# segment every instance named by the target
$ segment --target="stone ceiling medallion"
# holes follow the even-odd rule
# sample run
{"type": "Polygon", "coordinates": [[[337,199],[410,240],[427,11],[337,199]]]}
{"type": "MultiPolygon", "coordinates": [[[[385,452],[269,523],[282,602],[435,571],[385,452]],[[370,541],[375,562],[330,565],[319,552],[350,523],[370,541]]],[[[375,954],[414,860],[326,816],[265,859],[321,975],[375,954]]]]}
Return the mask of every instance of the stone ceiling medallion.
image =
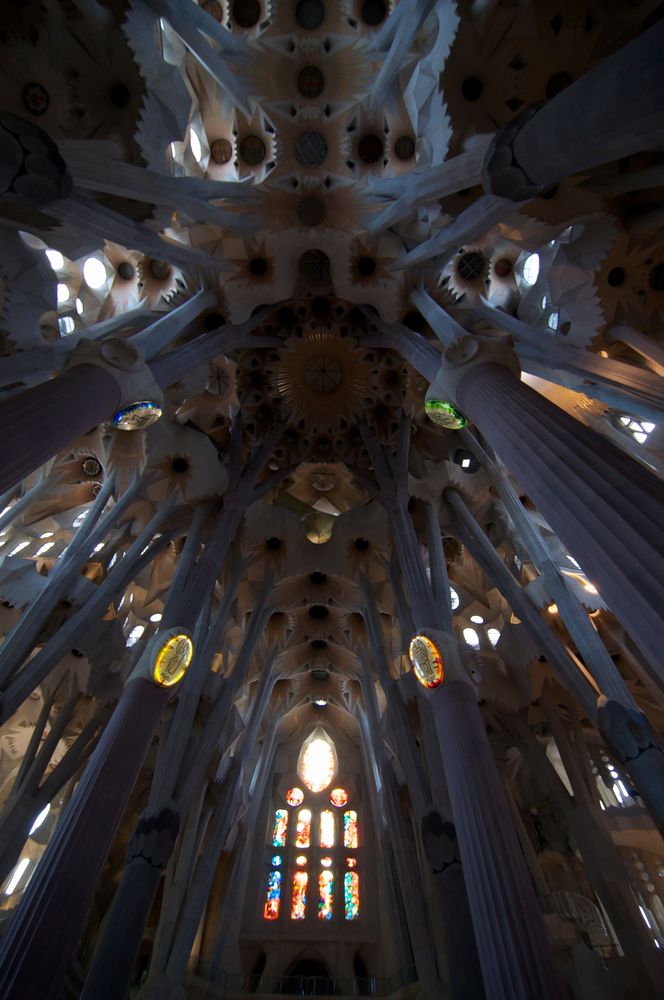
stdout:
{"type": "Polygon", "coordinates": [[[281,353],[281,359],[275,371],[276,386],[293,418],[305,419],[309,428],[333,430],[337,428],[342,417],[352,417],[361,411],[362,399],[368,388],[370,367],[363,357],[363,353],[347,338],[342,339],[328,330],[314,326],[300,338],[291,338],[286,348],[281,353]]]}

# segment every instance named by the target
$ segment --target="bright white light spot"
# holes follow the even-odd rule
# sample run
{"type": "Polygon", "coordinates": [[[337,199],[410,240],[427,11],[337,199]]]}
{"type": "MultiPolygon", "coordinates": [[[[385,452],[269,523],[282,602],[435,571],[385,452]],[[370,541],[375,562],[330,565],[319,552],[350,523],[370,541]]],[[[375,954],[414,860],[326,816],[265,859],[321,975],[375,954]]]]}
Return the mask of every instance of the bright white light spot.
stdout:
{"type": "Polygon", "coordinates": [[[35,555],[40,556],[44,554],[52,548],[53,548],[56,542],[50,541],[45,543],[36,551],[35,555]]]}
{"type": "Polygon", "coordinates": [[[461,463],[461,467],[465,469],[469,467],[471,463],[471,459],[466,457],[462,459],[461,463]]]}
{"type": "Polygon", "coordinates": [[[605,811],[606,808],[603,802],[600,800],[599,804],[602,811],[605,811]]]}
{"type": "Polygon", "coordinates": [[[644,908],[639,903],[639,909],[641,913],[643,919],[647,926],[651,929],[652,929],[652,927],[649,919],[644,908]]]}
{"type": "Polygon", "coordinates": [[[558,613],[558,609],[557,604],[553,603],[549,605],[547,609],[549,614],[556,614],[558,613]]]}
{"type": "Polygon", "coordinates": [[[549,315],[547,323],[549,328],[554,331],[558,330],[559,322],[559,315],[556,310],[549,315]]]}
{"type": "Polygon", "coordinates": [[[327,699],[323,698],[317,698],[315,699],[314,700],[314,704],[319,707],[323,707],[327,705],[328,704],[327,699]]]}
{"type": "Polygon", "coordinates": [[[621,424],[625,425],[623,426],[627,426],[631,423],[631,418],[628,416],[623,416],[619,418],[621,424]]]}
{"type": "Polygon", "coordinates": [[[42,825],[46,818],[50,810],[50,804],[47,804],[42,811],[38,814],[33,823],[28,834],[31,835],[42,825]]]}
{"type": "Polygon", "coordinates": [[[454,611],[459,607],[460,601],[458,594],[454,588],[450,586],[450,597],[451,609],[454,611]]]}
{"type": "Polygon", "coordinates": [[[141,638],[145,630],[145,626],[141,625],[136,625],[130,632],[126,644],[127,647],[131,647],[141,638]]]}
{"type": "Polygon", "coordinates": [[[52,537],[55,533],[52,531],[46,531],[41,534],[39,537],[43,539],[52,537]]]}
{"type": "Polygon", "coordinates": [[[617,783],[620,787],[623,794],[624,798],[629,798],[629,793],[626,787],[620,779],[617,783]]]}
{"type": "Polygon", "coordinates": [[[83,273],[85,281],[90,288],[95,290],[100,288],[106,283],[107,277],[106,269],[102,261],[96,257],[88,257],[83,266],[83,273]]]}
{"type": "Polygon", "coordinates": [[[567,557],[570,562],[575,566],[580,569],[580,564],[570,555],[568,553],[567,557]]]}
{"type": "Polygon", "coordinates": [[[62,283],[58,283],[57,288],[57,302],[61,304],[68,301],[70,297],[70,292],[69,288],[66,284],[62,283]]]}
{"type": "Polygon", "coordinates": [[[63,269],[64,264],[64,257],[59,251],[50,249],[45,251],[45,254],[51,266],[55,270],[63,269]]]}
{"type": "Polygon", "coordinates": [[[500,638],[500,630],[496,628],[492,627],[492,628],[487,629],[487,636],[492,645],[492,646],[496,646],[500,638]]]}
{"type": "Polygon", "coordinates": [[[523,267],[523,279],[527,285],[534,285],[538,278],[540,267],[540,259],[538,254],[535,253],[528,256],[524,262],[523,267]]]}
{"type": "Polygon", "coordinates": [[[617,782],[614,782],[612,790],[617,799],[622,805],[623,797],[620,788],[617,782]]]}
{"type": "Polygon", "coordinates": [[[78,315],[82,315],[84,311],[84,305],[81,299],[77,297],[75,301],[75,305],[76,311],[78,315]]]}
{"type": "Polygon", "coordinates": [[[648,436],[645,432],[634,432],[633,435],[635,440],[643,445],[646,441],[648,436]]]}
{"type": "Polygon", "coordinates": [[[190,135],[190,147],[195,160],[200,164],[202,157],[202,146],[198,135],[194,129],[191,126],[189,131],[190,135]]]}
{"type": "Polygon", "coordinates": [[[170,145],[170,151],[171,155],[174,160],[177,159],[177,147],[175,142],[171,142],[170,145]]]}
{"type": "Polygon", "coordinates": [[[64,336],[68,335],[74,332],[75,328],[75,322],[72,316],[65,316],[58,319],[58,328],[61,335],[64,336]]]}
{"type": "Polygon", "coordinates": [[[480,647],[480,642],[479,637],[475,629],[469,627],[463,628],[463,637],[465,642],[469,645],[476,649],[480,647]]]}
{"type": "Polygon", "coordinates": [[[542,309],[546,309],[548,305],[548,299],[546,295],[543,295],[541,299],[541,307],[542,309]]]}
{"type": "Polygon", "coordinates": [[[482,616],[477,615],[473,615],[470,617],[470,621],[476,624],[483,624],[484,620],[482,616]]]}
{"type": "Polygon", "coordinates": [[[9,552],[9,556],[13,556],[17,554],[30,545],[30,540],[24,540],[19,543],[9,552]]]}
{"type": "Polygon", "coordinates": [[[322,729],[318,729],[303,747],[298,764],[298,774],[310,791],[317,793],[328,787],[337,771],[337,761],[334,746],[322,729]],[[317,731],[321,735],[316,735],[317,731]]]}
{"type": "Polygon", "coordinates": [[[110,561],[109,560],[108,567],[110,568],[114,565],[117,560],[117,554],[118,553],[114,554],[110,561]]]}
{"type": "Polygon", "coordinates": [[[655,429],[656,425],[650,422],[641,421],[641,426],[644,431],[649,434],[655,429]]]}
{"type": "Polygon", "coordinates": [[[152,615],[151,615],[149,619],[152,622],[160,622],[162,618],[162,614],[160,613],[156,613],[152,615]]]}
{"type": "Polygon", "coordinates": [[[105,547],[105,543],[104,542],[100,542],[95,546],[93,551],[95,552],[99,552],[100,551],[105,547]]]}
{"type": "Polygon", "coordinates": [[[11,895],[17,888],[29,864],[29,858],[22,858],[17,865],[5,890],[5,895],[11,895]]]}
{"type": "Polygon", "coordinates": [[[583,587],[588,593],[596,595],[598,592],[597,588],[589,582],[587,580],[583,587]]]}
{"type": "Polygon", "coordinates": [[[89,511],[88,508],[77,515],[73,520],[72,525],[74,528],[78,528],[82,523],[88,515],[89,511]]]}

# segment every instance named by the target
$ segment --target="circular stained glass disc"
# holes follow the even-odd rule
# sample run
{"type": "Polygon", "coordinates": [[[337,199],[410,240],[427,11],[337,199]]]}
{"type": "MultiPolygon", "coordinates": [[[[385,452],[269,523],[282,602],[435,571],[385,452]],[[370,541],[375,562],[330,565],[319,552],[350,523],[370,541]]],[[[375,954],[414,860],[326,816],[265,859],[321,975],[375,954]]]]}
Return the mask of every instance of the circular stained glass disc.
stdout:
{"type": "Polygon", "coordinates": [[[336,807],[343,807],[348,801],[348,793],[343,788],[334,788],[330,795],[330,802],[336,807]]]}
{"type": "Polygon", "coordinates": [[[458,430],[463,428],[467,425],[467,421],[465,417],[453,404],[440,400],[430,399],[425,402],[425,412],[432,422],[446,429],[453,430],[458,430]]]}
{"type": "Polygon", "coordinates": [[[287,805],[295,807],[298,806],[303,802],[304,794],[302,790],[298,787],[293,787],[287,791],[286,796],[287,805]]]}
{"type": "Polygon", "coordinates": [[[412,639],[409,648],[409,655],[416,678],[425,687],[431,689],[439,686],[443,678],[443,662],[440,652],[434,643],[426,636],[418,635],[412,639]]]}

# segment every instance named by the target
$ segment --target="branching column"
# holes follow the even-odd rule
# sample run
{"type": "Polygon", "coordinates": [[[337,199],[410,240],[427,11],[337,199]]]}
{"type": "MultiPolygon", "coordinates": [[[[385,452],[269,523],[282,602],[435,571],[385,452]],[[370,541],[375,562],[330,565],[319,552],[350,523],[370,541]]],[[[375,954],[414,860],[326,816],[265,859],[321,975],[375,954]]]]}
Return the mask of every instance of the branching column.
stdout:
{"type": "Polygon", "coordinates": [[[475,423],[506,465],[521,482],[551,526],[590,577],[620,621],[655,667],[661,663],[661,638],[664,625],[664,576],[661,571],[664,554],[664,484],[633,460],[520,381],[509,369],[500,364],[480,363],[471,367],[459,382],[456,395],[461,411],[475,423]]]}
{"type": "MultiPolygon", "coordinates": [[[[446,679],[440,687],[428,693],[433,714],[450,797],[487,1000],[509,1000],[533,998],[540,1000],[557,1000],[563,996],[554,965],[544,923],[503,792],[474,691],[462,671],[455,641],[447,634],[445,651],[449,656],[446,679]]],[[[367,428],[362,432],[378,481],[378,492],[390,518],[394,541],[408,589],[416,628],[443,629],[424,569],[415,530],[406,507],[408,439],[409,431],[403,423],[396,460],[383,450],[367,428]]]]}

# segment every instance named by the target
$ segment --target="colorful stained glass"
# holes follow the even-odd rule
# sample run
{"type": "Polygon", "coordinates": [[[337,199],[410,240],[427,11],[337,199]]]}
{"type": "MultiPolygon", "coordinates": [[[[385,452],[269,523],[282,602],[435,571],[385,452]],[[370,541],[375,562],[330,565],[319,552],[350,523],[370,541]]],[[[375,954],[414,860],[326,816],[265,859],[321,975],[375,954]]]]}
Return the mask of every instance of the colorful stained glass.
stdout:
{"type": "Polygon", "coordinates": [[[286,809],[277,809],[275,815],[272,842],[272,846],[277,847],[284,847],[286,844],[286,838],[288,823],[288,813],[286,809]]]}
{"type": "Polygon", "coordinates": [[[334,806],[339,808],[344,806],[348,801],[348,795],[347,791],[341,788],[336,788],[331,791],[330,798],[331,802],[334,806]]]}
{"type": "Polygon", "coordinates": [[[347,871],[344,875],[344,915],[346,920],[352,920],[359,917],[359,876],[357,872],[353,871],[347,871]]]}
{"type": "Polygon", "coordinates": [[[302,803],[304,798],[304,793],[299,787],[293,787],[286,792],[286,801],[289,806],[296,807],[302,803]]]}
{"type": "Polygon", "coordinates": [[[353,857],[347,857],[346,860],[346,864],[349,869],[354,869],[357,865],[357,858],[353,857]]]}
{"type": "Polygon", "coordinates": [[[328,856],[321,858],[321,865],[326,868],[327,868],[331,867],[332,863],[332,858],[328,856]]]}
{"type": "Polygon", "coordinates": [[[324,848],[330,848],[334,847],[335,841],[335,818],[334,813],[330,810],[322,810],[320,816],[320,846],[324,848]]]}
{"type": "Polygon", "coordinates": [[[308,879],[308,873],[304,871],[296,871],[293,876],[293,886],[291,908],[291,919],[297,920],[304,919],[306,910],[306,894],[308,879]]]}
{"type": "Polygon", "coordinates": [[[319,875],[319,889],[318,912],[318,918],[322,920],[329,920],[332,916],[333,890],[333,875],[331,871],[327,870],[322,870],[319,875]]]}
{"type": "Polygon", "coordinates": [[[297,820],[296,835],[295,843],[297,847],[305,848],[310,846],[311,826],[311,811],[308,809],[301,809],[298,814],[297,820]]]}
{"type": "Polygon", "coordinates": [[[349,810],[344,813],[344,847],[354,849],[358,847],[358,836],[357,813],[353,810],[349,810]]]}
{"type": "Polygon", "coordinates": [[[307,857],[303,855],[300,855],[296,857],[296,864],[301,867],[307,864],[307,857]]]}
{"type": "Polygon", "coordinates": [[[276,920],[279,915],[282,877],[281,872],[277,870],[273,870],[268,874],[266,898],[264,906],[264,919],[269,920],[276,920]]]}
{"type": "Polygon", "coordinates": [[[427,636],[417,635],[411,641],[409,647],[409,656],[416,678],[425,688],[432,689],[437,687],[441,684],[444,672],[442,655],[437,647],[427,636]]]}
{"type": "Polygon", "coordinates": [[[337,770],[337,760],[334,745],[321,726],[317,727],[304,743],[300,755],[298,766],[298,772],[307,787],[314,793],[321,792],[329,786],[337,770]]]}
{"type": "Polygon", "coordinates": [[[282,858],[281,855],[275,854],[272,858],[271,862],[274,867],[276,867],[280,866],[282,862],[282,858]]]}

